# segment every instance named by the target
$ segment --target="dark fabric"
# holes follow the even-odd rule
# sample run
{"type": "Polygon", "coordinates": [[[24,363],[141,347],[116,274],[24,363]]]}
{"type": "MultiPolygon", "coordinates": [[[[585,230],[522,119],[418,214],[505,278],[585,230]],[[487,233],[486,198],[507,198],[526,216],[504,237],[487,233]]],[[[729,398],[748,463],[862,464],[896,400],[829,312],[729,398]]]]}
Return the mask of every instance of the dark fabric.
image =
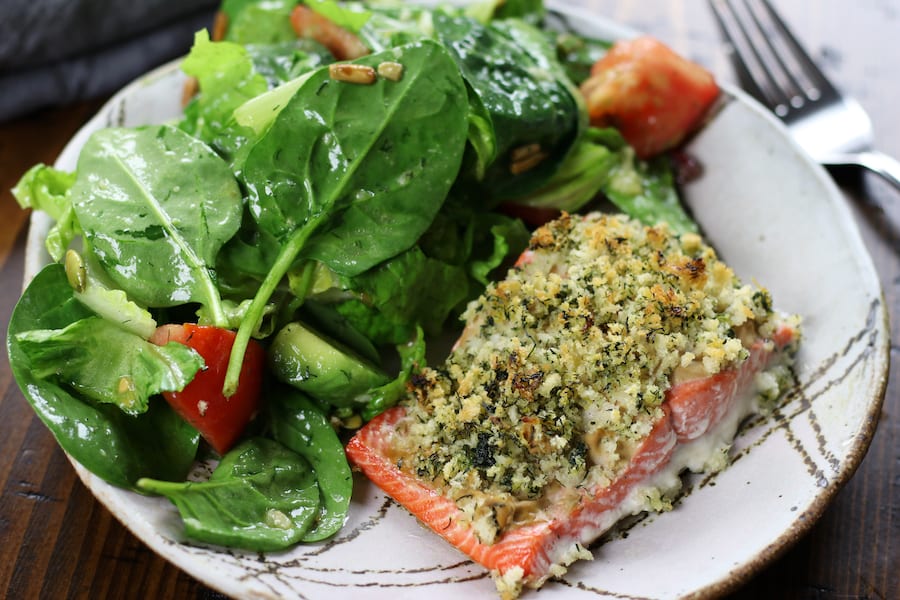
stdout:
{"type": "Polygon", "coordinates": [[[186,53],[197,30],[210,27],[218,0],[135,0],[131,2],[103,0],[0,0],[0,122],[46,107],[63,105],[79,100],[100,97],[113,92],[148,70],[186,53]]]}

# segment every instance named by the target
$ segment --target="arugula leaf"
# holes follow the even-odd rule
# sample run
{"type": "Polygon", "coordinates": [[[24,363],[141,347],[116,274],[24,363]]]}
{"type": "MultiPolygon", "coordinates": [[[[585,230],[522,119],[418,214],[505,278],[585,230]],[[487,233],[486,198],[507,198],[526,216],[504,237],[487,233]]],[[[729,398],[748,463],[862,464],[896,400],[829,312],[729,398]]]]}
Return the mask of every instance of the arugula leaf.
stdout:
{"type": "Polygon", "coordinates": [[[169,482],[143,478],[137,481],[138,489],[145,492],[164,495],[176,505],[183,519],[187,536],[198,541],[257,551],[276,551],[290,547],[301,540],[312,524],[319,511],[319,492],[315,475],[306,460],[276,441],[257,437],[245,441],[227,453],[207,482],[169,482]]]}
{"type": "MultiPolygon", "coordinates": [[[[151,400],[148,411],[136,417],[127,415],[116,406],[98,404],[71,392],[52,381],[37,377],[30,368],[30,363],[19,339],[19,334],[38,329],[61,329],[79,320],[92,317],[92,313],[74,298],[62,265],[52,263],[38,273],[26,289],[11,316],[7,338],[7,345],[12,371],[26,399],[66,452],[91,472],[113,485],[130,488],[140,476],[171,480],[183,479],[190,467],[199,445],[199,434],[173,411],[160,397],[151,400]]],[[[129,350],[104,339],[100,347],[109,355],[129,350]]]]}
{"type": "Polygon", "coordinates": [[[225,162],[206,145],[174,127],[164,125],[134,129],[109,128],[95,132],[85,144],[78,161],[78,177],[71,190],[73,206],[91,249],[111,279],[133,299],[148,306],[161,307],[197,302],[207,307],[217,324],[226,322],[212,267],[220,248],[239,229],[242,210],[242,198],[236,181],[225,162]]]}
{"type": "Polygon", "coordinates": [[[331,79],[327,68],[312,72],[247,156],[242,175],[248,194],[248,205],[260,228],[282,241],[282,250],[262,284],[236,337],[224,390],[226,397],[235,389],[244,349],[270,296],[298,257],[319,260],[341,275],[353,276],[409,248],[430,224],[458,173],[465,145],[467,106],[465,88],[455,65],[440,44],[424,41],[359,59],[356,64],[374,68],[385,61],[399,62],[404,68],[400,81],[379,78],[373,85],[360,85],[331,79]]]}

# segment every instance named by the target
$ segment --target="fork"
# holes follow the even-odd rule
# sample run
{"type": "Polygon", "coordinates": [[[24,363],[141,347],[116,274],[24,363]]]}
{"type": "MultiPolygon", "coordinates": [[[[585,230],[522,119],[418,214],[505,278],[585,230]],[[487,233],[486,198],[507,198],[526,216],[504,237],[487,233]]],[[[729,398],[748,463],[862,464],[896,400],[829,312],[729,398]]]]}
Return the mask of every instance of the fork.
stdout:
{"type": "Polygon", "coordinates": [[[900,161],[874,149],[872,127],[869,117],[857,101],[842,94],[816,65],[767,0],[708,0],[725,38],[742,84],[749,93],[775,113],[785,124],[792,137],[816,161],[825,166],[860,166],[878,174],[900,190],[900,161]]]}

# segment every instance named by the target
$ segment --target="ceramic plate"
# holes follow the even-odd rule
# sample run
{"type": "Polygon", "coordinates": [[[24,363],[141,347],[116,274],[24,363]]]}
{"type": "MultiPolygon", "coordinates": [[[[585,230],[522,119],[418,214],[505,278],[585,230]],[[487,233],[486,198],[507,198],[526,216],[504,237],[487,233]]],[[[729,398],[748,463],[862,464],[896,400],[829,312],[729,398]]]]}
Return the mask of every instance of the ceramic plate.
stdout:
{"type": "MultiPolygon", "coordinates": [[[[671,598],[691,594],[714,597],[747,579],[808,529],[860,462],[872,436],[886,385],[889,345],[886,312],[877,276],[842,196],[822,169],[810,161],[788,138],[778,122],[739,91],[727,89],[722,107],[688,147],[704,167],[704,174],[685,188],[686,199],[712,244],[741,277],[768,286],[779,309],[803,315],[803,342],[797,365],[798,386],[771,420],[752,420],[740,432],[733,449],[734,465],[712,478],[687,478],[684,493],[671,512],[645,518],[593,548],[594,560],[576,564],[563,579],[546,583],[540,598],[671,598]]],[[[429,531],[367,481],[357,479],[348,525],[331,541],[265,555],[199,547],[181,543],[179,515],[167,500],[145,497],[107,485],[76,465],[83,482],[109,510],[151,548],[210,587],[236,597],[307,598],[359,597],[372,598],[493,598],[494,586],[486,572],[429,531]]],[[[91,132],[102,127],[164,122],[179,115],[183,75],[171,64],[140,79],[115,96],[71,141],[56,166],[73,171],[79,150],[91,132]]],[[[628,30],[590,15],[566,13],[583,32],[607,38],[631,35],[628,30]]],[[[36,213],[28,243],[27,272],[32,275],[47,259],[41,246],[48,220],[36,213]]]]}

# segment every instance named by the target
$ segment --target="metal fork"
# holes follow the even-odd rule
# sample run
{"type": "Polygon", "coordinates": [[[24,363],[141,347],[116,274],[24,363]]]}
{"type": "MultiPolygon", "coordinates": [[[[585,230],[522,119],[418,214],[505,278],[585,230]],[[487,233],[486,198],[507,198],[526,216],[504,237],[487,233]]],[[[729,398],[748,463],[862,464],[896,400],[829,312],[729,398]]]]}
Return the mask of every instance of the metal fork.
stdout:
{"type": "Polygon", "coordinates": [[[900,162],[874,149],[871,120],[859,103],[843,94],[834,87],[805,51],[767,0],[709,0],[727,43],[743,87],[782,119],[792,136],[813,159],[825,166],[854,165],[864,167],[881,176],[900,190],[900,162]]]}

